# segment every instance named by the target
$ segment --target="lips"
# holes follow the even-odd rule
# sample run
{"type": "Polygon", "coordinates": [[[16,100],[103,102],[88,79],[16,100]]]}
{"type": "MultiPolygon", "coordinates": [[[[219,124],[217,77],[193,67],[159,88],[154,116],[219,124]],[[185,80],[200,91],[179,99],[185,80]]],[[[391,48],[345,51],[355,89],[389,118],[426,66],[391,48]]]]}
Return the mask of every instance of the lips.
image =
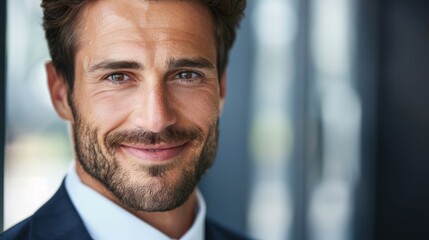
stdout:
{"type": "Polygon", "coordinates": [[[122,144],[121,147],[124,151],[143,161],[155,162],[154,163],[167,161],[174,158],[184,151],[188,144],[188,142],[183,143],[171,144],[161,145],[153,145],[147,146],[149,145],[129,144],[122,144]]]}

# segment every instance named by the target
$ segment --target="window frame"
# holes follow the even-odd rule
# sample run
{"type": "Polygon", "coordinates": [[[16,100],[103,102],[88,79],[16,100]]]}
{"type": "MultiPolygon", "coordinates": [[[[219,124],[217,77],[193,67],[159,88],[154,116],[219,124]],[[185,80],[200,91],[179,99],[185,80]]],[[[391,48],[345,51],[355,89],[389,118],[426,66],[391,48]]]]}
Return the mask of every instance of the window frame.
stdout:
{"type": "Polygon", "coordinates": [[[1,1],[0,6],[1,11],[0,16],[0,75],[2,79],[0,82],[0,94],[1,98],[0,105],[0,146],[1,144],[0,153],[0,231],[3,231],[3,223],[4,201],[3,203],[4,195],[4,163],[5,133],[5,115],[6,111],[5,107],[6,103],[6,45],[6,16],[7,12],[6,1],[1,1]]]}

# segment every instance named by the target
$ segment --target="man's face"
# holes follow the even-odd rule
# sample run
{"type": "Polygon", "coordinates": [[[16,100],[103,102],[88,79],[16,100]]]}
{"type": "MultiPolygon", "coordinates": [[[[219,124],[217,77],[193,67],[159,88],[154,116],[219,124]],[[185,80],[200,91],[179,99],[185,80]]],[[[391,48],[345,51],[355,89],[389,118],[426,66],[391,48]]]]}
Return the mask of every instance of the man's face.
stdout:
{"type": "Polygon", "coordinates": [[[76,155],[84,170],[99,181],[129,208],[146,211],[164,211],[173,209],[184,203],[194,189],[200,177],[211,164],[215,155],[217,140],[217,122],[224,95],[224,80],[219,83],[216,65],[216,49],[212,19],[209,10],[196,1],[160,1],[107,0],[90,3],[81,16],[78,29],[79,39],[75,62],[76,62],[74,87],[69,97],[73,114],[65,116],[72,124],[76,155]]]}

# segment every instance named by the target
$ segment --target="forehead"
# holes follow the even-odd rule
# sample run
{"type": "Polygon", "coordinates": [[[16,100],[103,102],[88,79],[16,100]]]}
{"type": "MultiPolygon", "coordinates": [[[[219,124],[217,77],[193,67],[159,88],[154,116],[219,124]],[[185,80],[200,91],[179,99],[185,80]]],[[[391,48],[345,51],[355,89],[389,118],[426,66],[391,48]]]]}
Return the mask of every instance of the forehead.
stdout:
{"type": "Polygon", "coordinates": [[[78,27],[78,51],[84,49],[94,51],[106,51],[119,46],[142,46],[159,45],[163,42],[175,45],[186,44],[188,48],[203,50],[205,47],[201,43],[215,47],[213,19],[210,10],[199,1],[187,0],[162,0],[158,1],[138,0],[97,0],[89,3],[84,9],[80,17],[78,27]]]}
{"type": "Polygon", "coordinates": [[[97,0],[95,1],[90,1],[84,9],[81,19],[81,23],[85,23],[88,20],[97,20],[92,24],[108,25],[118,21],[124,21],[145,27],[167,25],[171,23],[171,20],[177,21],[178,26],[186,27],[197,23],[196,20],[203,21],[203,23],[210,24],[212,23],[212,16],[209,9],[201,1],[195,0],[97,0]]]}

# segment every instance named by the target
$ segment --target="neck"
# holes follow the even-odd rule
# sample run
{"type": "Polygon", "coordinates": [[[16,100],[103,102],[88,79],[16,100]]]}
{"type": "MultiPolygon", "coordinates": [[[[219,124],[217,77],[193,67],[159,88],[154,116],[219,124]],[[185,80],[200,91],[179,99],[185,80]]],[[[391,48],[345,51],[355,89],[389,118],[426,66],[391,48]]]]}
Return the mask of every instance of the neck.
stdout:
{"type": "Polygon", "coordinates": [[[76,170],[81,182],[90,187],[116,204],[150,225],[172,238],[178,239],[184,235],[191,227],[196,215],[196,205],[197,203],[196,192],[194,191],[186,202],[177,208],[170,211],[162,212],[147,212],[134,210],[127,207],[111,192],[102,184],[83,169],[79,161],[76,161],[76,170]]]}

